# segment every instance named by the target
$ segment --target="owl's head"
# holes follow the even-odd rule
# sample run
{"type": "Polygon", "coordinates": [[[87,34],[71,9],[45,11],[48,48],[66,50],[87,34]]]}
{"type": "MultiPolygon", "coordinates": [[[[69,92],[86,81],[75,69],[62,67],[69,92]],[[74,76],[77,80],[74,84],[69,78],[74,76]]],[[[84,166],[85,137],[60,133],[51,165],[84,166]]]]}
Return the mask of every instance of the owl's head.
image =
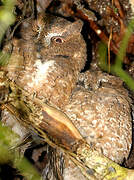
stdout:
{"type": "Polygon", "coordinates": [[[81,32],[83,25],[83,21],[79,20],[72,22],[60,17],[55,17],[51,16],[44,19],[44,34],[40,42],[42,45],[42,49],[41,47],[40,53],[42,56],[44,61],[51,59],[56,59],[54,60],[61,58],[63,62],[67,60],[68,64],[70,63],[72,69],[77,71],[81,71],[83,68],[85,64],[86,58],[86,44],[81,34],[81,32]]]}

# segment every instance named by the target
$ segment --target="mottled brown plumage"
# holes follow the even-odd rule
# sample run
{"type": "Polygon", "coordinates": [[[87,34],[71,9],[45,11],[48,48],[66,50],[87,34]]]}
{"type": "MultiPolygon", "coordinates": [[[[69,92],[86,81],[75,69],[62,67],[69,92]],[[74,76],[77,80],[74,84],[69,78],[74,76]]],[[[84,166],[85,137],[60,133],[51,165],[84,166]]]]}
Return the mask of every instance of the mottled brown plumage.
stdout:
{"type": "MultiPolygon", "coordinates": [[[[78,75],[79,71],[83,68],[86,60],[86,48],[85,43],[80,33],[82,26],[82,22],[78,20],[77,22],[71,23],[61,18],[51,18],[48,20],[50,24],[46,24],[42,21],[43,30],[44,34],[42,36],[41,40],[37,40],[36,45],[32,37],[27,38],[27,34],[23,29],[22,35],[23,39],[17,41],[15,45],[13,53],[8,68],[10,69],[8,75],[9,78],[15,80],[15,82],[26,90],[31,93],[35,93],[38,97],[43,98],[54,106],[61,107],[68,102],[69,98],[71,95],[72,91],[76,85],[78,75]],[[14,58],[17,58],[16,68],[12,70],[12,66],[15,66],[14,62],[14,58]]],[[[23,27],[24,28],[28,26],[30,32],[29,26],[31,23],[28,24],[24,24],[23,27]]],[[[38,24],[37,22],[33,22],[33,24],[38,24]]],[[[30,34],[34,34],[33,30],[30,34]]]]}
{"type": "MultiPolygon", "coordinates": [[[[130,151],[132,140],[132,132],[131,115],[131,111],[129,103],[129,99],[122,93],[123,89],[122,87],[118,87],[114,89],[114,86],[110,87],[110,84],[106,83],[105,82],[105,86],[96,87],[95,89],[89,90],[79,87],[73,92],[72,97],[69,103],[65,108],[65,112],[70,118],[86,140],[90,144],[105,155],[114,161],[118,163],[122,163],[123,159],[128,157],[130,151]]],[[[119,80],[117,77],[117,83],[119,80]]],[[[126,91],[124,88],[124,94],[126,91]]],[[[115,80],[116,83],[116,77],[115,80]]],[[[92,85],[95,86],[95,84],[92,85]]],[[[96,85],[97,86],[97,82],[96,85]]]]}
{"type": "MultiPolygon", "coordinates": [[[[8,72],[7,76],[11,80],[16,82],[19,86],[27,91],[31,94],[35,95],[49,104],[58,108],[66,113],[88,143],[109,158],[118,163],[123,162],[124,158],[127,158],[129,154],[131,146],[132,137],[131,113],[130,104],[127,92],[122,86],[122,82],[118,78],[104,74],[99,71],[80,74],[81,69],[83,68],[86,60],[86,46],[80,32],[82,27],[82,22],[79,20],[73,23],[61,18],[54,17],[46,20],[40,19],[24,23],[21,31],[22,39],[13,40],[13,50],[10,62],[7,68],[8,72]]],[[[69,179],[84,179],[83,175],[76,177],[74,175],[81,172],[69,161],[70,162],[65,164],[65,170],[63,174],[65,180],[69,179]]]]}

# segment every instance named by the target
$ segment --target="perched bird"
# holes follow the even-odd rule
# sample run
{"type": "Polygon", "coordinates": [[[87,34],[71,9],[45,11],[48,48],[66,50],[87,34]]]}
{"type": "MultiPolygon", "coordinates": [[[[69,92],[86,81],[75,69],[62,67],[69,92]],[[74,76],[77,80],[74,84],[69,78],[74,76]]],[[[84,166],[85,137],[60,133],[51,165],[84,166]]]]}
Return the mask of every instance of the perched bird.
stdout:
{"type": "MultiPolygon", "coordinates": [[[[45,102],[52,106],[55,106],[66,114],[77,128],[88,143],[96,149],[112,160],[118,163],[122,163],[124,159],[128,157],[131,148],[132,140],[132,135],[131,112],[130,102],[127,91],[123,88],[122,83],[118,78],[108,75],[99,71],[80,73],[84,67],[86,60],[86,44],[81,34],[82,25],[83,23],[79,20],[71,22],[59,17],[46,17],[44,18],[40,16],[37,20],[31,20],[24,22],[21,28],[21,39],[13,39],[13,50],[10,61],[7,67],[7,77],[29,93],[34,95],[45,102]]],[[[71,180],[80,179],[82,180],[86,178],[81,174],[79,169],[70,161],[65,157],[65,164],[63,172],[63,179],[73,179],[71,180]]]]}

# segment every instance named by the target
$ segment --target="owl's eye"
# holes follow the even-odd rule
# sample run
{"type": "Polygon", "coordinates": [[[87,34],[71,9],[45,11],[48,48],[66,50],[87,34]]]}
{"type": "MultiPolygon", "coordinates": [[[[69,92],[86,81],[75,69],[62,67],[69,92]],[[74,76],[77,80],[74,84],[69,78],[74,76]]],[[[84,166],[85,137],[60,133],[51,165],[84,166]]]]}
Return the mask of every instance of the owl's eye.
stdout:
{"type": "Polygon", "coordinates": [[[65,42],[65,39],[62,37],[56,36],[58,37],[52,37],[51,40],[53,42],[61,44],[61,43],[65,42]]]}

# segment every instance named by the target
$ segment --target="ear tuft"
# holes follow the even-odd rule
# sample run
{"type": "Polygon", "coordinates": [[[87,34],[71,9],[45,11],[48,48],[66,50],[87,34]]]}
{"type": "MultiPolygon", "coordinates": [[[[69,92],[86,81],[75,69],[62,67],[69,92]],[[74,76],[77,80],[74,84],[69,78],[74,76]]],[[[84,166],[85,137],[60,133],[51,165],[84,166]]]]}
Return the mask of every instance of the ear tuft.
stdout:
{"type": "Polygon", "coordinates": [[[83,22],[80,20],[78,20],[74,22],[69,24],[66,29],[66,30],[68,33],[69,34],[73,34],[80,33],[82,29],[83,25],[83,22]]]}

